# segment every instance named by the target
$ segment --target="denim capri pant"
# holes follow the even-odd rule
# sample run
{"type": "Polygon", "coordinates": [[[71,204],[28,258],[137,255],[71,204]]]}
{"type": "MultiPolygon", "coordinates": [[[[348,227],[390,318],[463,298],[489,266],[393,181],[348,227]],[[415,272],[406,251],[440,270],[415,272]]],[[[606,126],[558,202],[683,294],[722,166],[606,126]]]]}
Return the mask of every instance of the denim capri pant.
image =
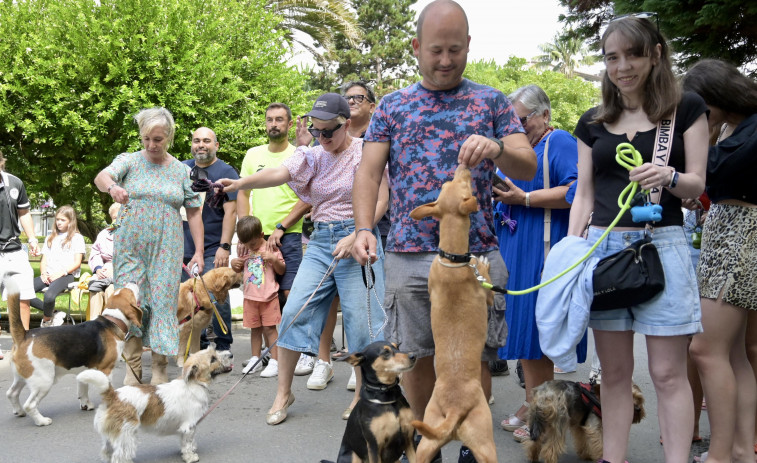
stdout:
{"type": "Polygon", "coordinates": [[[374,228],[373,233],[378,241],[377,251],[378,259],[372,266],[375,277],[374,288],[369,291],[370,307],[367,302],[367,290],[360,265],[352,257],[339,260],[333,273],[326,279],[305,308],[291,326],[292,320],[315,290],[333,259],[332,253],[339,241],[355,231],[354,219],[316,223],[283,311],[278,345],[289,350],[317,355],[321,335],[334,297],[339,294],[343,323],[350,352],[358,352],[375,340],[384,340],[383,329],[385,314],[379,302],[384,303],[384,257],[378,228],[374,228]],[[369,312],[371,323],[370,329],[368,321],[369,312]]]}
{"type": "MultiPolygon", "coordinates": [[[[702,331],[700,303],[695,273],[691,263],[688,242],[682,226],[668,226],[653,229],[652,242],[656,247],[662,263],[665,276],[665,287],[662,292],[647,302],[632,307],[603,311],[591,312],[589,326],[594,329],[613,331],[633,331],[640,334],[658,336],[691,335],[702,331]]],[[[608,236],[595,250],[595,256],[602,258],[619,251],[644,236],[644,229],[630,231],[611,231],[608,236]]],[[[605,230],[590,227],[587,241],[596,242],[605,230]]]]}

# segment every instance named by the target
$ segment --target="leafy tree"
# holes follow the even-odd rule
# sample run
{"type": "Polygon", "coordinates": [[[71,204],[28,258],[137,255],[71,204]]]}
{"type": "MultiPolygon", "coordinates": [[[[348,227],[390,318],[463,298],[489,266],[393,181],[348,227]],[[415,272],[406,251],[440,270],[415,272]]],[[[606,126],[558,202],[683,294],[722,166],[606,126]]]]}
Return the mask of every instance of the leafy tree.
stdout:
{"type": "Polygon", "coordinates": [[[552,110],[552,117],[551,124],[556,127],[572,133],[580,117],[585,111],[599,103],[599,89],[594,85],[578,77],[570,78],[561,73],[552,71],[545,71],[541,72],[527,66],[527,61],[523,58],[511,57],[505,65],[500,66],[491,61],[480,61],[468,63],[464,76],[474,81],[497,88],[507,95],[520,87],[531,84],[539,85],[550,98],[552,110]]]}
{"type": "Polygon", "coordinates": [[[319,45],[325,49],[326,53],[334,52],[334,42],[333,37],[338,33],[350,47],[357,45],[361,39],[362,33],[357,24],[355,14],[351,11],[348,0],[267,0],[268,7],[276,14],[282,16],[282,21],[278,24],[277,28],[282,31],[289,42],[296,42],[311,53],[317,61],[323,62],[323,58],[317,49],[319,45]],[[300,32],[309,37],[309,40],[299,39],[296,32],[300,32]]]}
{"type": "Polygon", "coordinates": [[[411,51],[410,42],[414,34],[413,25],[415,14],[411,7],[417,0],[352,0],[352,7],[356,10],[359,26],[363,33],[362,42],[357,46],[350,46],[347,35],[337,33],[334,39],[334,50],[323,58],[327,61],[321,64],[324,71],[314,73],[314,84],[325,90],[336,88],[344,82],[358,79],[374,83],[376,94],[382,95],[397,89],[394,84],[397,79],[406,79],[414,74],[415,60],[411,51]]]}
{"type": "Polygon", "coordinates": [[[565,74],[569,78],[573,77],[576,70],[579,66],[594,64],[600,57],[591,54],[583,40],[575,35],[571,30],[566,33],[556,35],[553,42],[539,45],[539,49],[545,54],[536,57],[537,67],[542,68],[551,68],[551,70],[565,74]]]}
{"type": "Polygon", "coordinates": [[[638,12],[657,12],[660,29],[670,41],[671,47],[676,54],[677,64],[685,69],[701,58],[719,58],[754,70],[757,65],[757,2],[738,0],[684,0],[676,2],[665,0],[560,0],[561,4],[569,9],[569,13],[561,19],[571,25],[577,24],[582,37],[591,39],[596,43],[599,39],[600,28],[608,23],[614,16],[638,12]]]}
{"type": "Polygon", "coordinates": [[[58,205],[73,203],[86,225],[82,227],[88,236],[96,233],[112,200],[93,186],[93,177],[120,152],[140,150],[139,134],[132,117],[143,107],[164,106],[172,111],[178,128],[171,152],[181,159],[189,157],[190,134],[197,126],[206,125],[217,131],[224,159],[238,167],[247,148],[265,142],[264,111],[270,101],[287,101],[296,112],[305,108],[307,95],[301,91],[304,77],[283,63],[286,49],[282,33],[273,27],[280,19],[265,8],[265,0],[207,0],[200,2],[177,0],[100,0],[99,5],[90,0],[0,1],[0,134],[0,148],[8,159],[7,170],[22,178],[35,198],[51,196],[58,205]]]}

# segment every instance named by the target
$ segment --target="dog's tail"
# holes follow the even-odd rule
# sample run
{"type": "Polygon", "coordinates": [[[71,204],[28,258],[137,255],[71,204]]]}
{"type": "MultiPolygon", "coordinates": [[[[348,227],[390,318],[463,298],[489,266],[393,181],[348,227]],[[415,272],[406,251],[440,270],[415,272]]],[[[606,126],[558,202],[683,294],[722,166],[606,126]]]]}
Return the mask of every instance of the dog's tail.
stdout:
{"type": "Polygon", "coordinates": [[[452,440],[452,435],[461,420],[461,416],[457,414],[449,413],[441,424],[435,428],[430,427],[428,424],[418,420],[413,420],[411,423],[422,436],[434,440],[441,441],[442,445],[452,440]]]}
{"type": "Polygon", "coordinates": [[[25,337],[27,331],[24,327],[20,317],[20,292],[16,283],[12,278],[8,277],[5,282],[5,284],[8,296],[8,308],[9,328],[13,340],[14,346],[18,346],[25,337]]]}
{"type": "Polygon", "coordinates": [[[94,369],[89,369],[83,371],[76,376],[77,381],[91,385],[97,392],[101,394],[105,403],[110,403],[115,394],[115,391],[112,386],[108,377],[102,371],[94,369]]]}

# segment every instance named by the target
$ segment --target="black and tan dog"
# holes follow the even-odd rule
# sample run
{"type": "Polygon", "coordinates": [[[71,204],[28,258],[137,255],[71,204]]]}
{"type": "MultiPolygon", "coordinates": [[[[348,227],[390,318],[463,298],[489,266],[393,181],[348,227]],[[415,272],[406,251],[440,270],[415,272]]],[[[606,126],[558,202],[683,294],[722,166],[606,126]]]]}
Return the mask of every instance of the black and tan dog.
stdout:
{"type": "MultiPolygon", "coordinates": [[[[557,463],[558,457],[566,452],[566,440],[568,429],[572,433],[577,455],[582,459],[596,461],[602,457],[603,446],[599,384],[593,385],[563,380],[553,380],[534,388],[527,421],[530,431],[530,439],[522,442],[528,460],[534,462],[543,460],[547,463],[557,463]]],[[[645,417],[644,398],[639,386],[632,384],[632,392],[634,408],[633,423],[638,423],[645,417]]]]}
{"type": "MultiPolygon", "coordinates": [[[[337,463],[369,462],[374,463],[393,463],[399,461],[404,451],[410,463],[415,463],[414,429],[411,424],[413,413],[399,386],[399,377],[402,372],[412,369],[415,363],[415,357],[411,354],[403,353],[398,350],[397,346],[385,341],[376,341],[366,347],[363,351],[347,356],[346,361],[361,368],[362,380],[360,398],[349,417],[342,441],[337,463]]],[[[321,463],[330,463],[323,459],[321,463]]]]}
{"type": "MultiPolygon", "coordinates": [[[[11,357],[14,380],[6,394],[12,405],[15,415],[24,416],[28,413],[39,427],[51,424],[52,420],[39,412],[38,406],[59,377],[68,374],[75,374],[84,369],[97,369],[109,377],[123,349],[125,335],[132,323],[140,327],[143,312],[138,306],[139,289],[133,284],[118,290],[109,298],[104,311],[97,319],[78,324],[25,330],[20,319],[19,293],[14,284],[8,281],[8,311],[10,330],[13,340],[11,357]],[[26,384],[31,392],[22,409],[18,396],[26,384]]],[[[93,410],[94,406],[89,399],[87,383],[78,382],[78,394],[81,410],[93,410]]]]}

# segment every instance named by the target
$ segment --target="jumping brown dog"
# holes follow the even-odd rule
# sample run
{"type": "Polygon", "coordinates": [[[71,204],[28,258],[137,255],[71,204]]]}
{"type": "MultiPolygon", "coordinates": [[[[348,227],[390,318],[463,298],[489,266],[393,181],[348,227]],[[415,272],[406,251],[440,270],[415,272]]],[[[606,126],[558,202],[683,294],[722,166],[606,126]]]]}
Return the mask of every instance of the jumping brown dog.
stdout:
{"type": "MultiPolygon", "coordinates": [[[[497,459],[493,435],[492,416],[481,385],[481,357],[487,335],[487,305],[493,304],[493,294],[483,288],[476,278],[473,267],[477,269],[480,275],[489,280],[489,261],[472,257],[459,264],[439,255],[432,264],[428,281],[431,305],[431,324],[435,347],[435,362],[436,380],[432,395],[425,411],[424,421],[412,421],[413,426],[423,435],[417,450],[417,462],[427,463],[440,448],[451,440],[461,440],[473,453],[477,461],[483,463],[496,463],[497,459]]],[[[445,183],[436,202],[420,206],[411,212],[411,218],[418,219],[431,216],[440,220],[439,249],[448,255],[467,255],[469,248],[470,213],[478,211],[477,198],[472,194],[470,170],[461,164],[457,169],[453,180],[445,183]]]]}

